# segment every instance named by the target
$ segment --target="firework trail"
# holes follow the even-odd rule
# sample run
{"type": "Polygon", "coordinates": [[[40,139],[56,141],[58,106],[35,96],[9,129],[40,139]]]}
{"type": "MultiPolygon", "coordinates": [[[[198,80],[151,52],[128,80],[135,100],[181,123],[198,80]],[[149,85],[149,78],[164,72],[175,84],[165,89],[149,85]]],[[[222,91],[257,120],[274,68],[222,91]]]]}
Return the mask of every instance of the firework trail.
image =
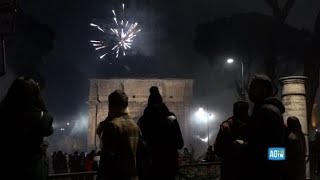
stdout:
{"type": "Polygon", "coordinates": [[[100,52],[101,52],[100,59],[102,59],[108,55],[108,54],[113,55],[117,58],[122,55],[125,56],[128,49],[131,49],[133,41],[136,36],[141,30],[138,26],[138,22],[132,23],[125,17],[125,4],[122,4],[122,14],[117,14],[115,10],[112,10],[114,25],[113,23],[111,28],[106,29],[96,24],[92,23],[89,25],[95,28],[104,34],[103,38],[100,38],[100,40],[91,40],[90,42],[95,49],[96,50],[100,52]]]}

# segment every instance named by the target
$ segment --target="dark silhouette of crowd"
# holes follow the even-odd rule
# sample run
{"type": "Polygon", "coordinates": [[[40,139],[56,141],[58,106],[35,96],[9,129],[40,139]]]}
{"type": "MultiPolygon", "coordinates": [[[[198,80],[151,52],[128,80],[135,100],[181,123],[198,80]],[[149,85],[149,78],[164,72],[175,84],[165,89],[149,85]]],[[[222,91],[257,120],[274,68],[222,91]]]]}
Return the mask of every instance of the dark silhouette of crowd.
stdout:
{"type": "Polygon", "coordinates": [[[21,77],[14,80],[0,106],[0,115],[4,128],[9,128],[13,129],[13,132],[9,134],[4,134],[0,137],[4,137],[2,143],[6,145],[5,154],[14,154],[14,156],[4,158],[5,167],[10,167],[4,170],[7,172],[11,179],[19,179],[22,177],[27,180],[39,180],[46,179],[48,172],[48,164],[46,164],[45,155],[44,157],[45,147],[43,141],[44,137],[49,136],[53,133],[53,129],[52,125],[53,119],[51,115],[49,114],[40,92],[41,92],[39,84],[33,79],[29,77],[21,77]]]}
{"type": "Polygon", "coordinates": [[[315,136],[314,135],[314,140],[310,142],[310,159],[311,169],[314,173],[315,175],[320,177],[320,134],[319,130],[317,130],[315,136]]]}
{"type": "MultiPolygon", "coordinates": [[[[184,142],[177,117],[166,105],[157,86],[151,86],[147,105],[137,124],[131,117],[128,110],[129,99],[125,92],[121,90],[117,90],[111,93],[108,98],[108,115],[105,120],[99,123],[96,132],[100,139],[102,149],[97,154],[94,149],[88,154],[76,152],[69,155],[60,151],[52,153],[52,166],[55,174],[72,172],[97,171],[97,180],[174,180],[178,174],[179,162],[188,163],[194,162],[192,155],[186,147],[180,155],[178,151],[184,147],[184,142]]],[[[282,115],[285,111],[285,106],[274,96],[272,81],[266,75],[254,75],[250,81],[248,95],[254,106],[251,115],[249,115],[249,103],[243,99],[233,103],[233,116],[224,121],[221,125],[213,146],[209,145],[204,158],[206,162],[221,160],[221,180],[240,180],[249,179],[272,180],[300,180],[305,179],[306,175],[305,167],[307,146],[298,117],[290,116],[285,122],[282,115]],[[269,161],[267,153],[269,147],[286,147],[286,161],[269,161]]],[[[48,146],[42,139],[53,133],[52,124],[53,118],[49,113],[41,96],[39,84],[31,78],[21,77],[14,81],[0,107],[0,115],[6,127],[15,127],[15,133],[5,141],[10,148],[10,155],[14,149],[16,155],[9,162],[19,162],[14,166],[24,175],[24,179],[43,180],[47,178],[49,165],[46,150],[48,146]],[[17,151],[23,148],[23,155],[17,151]]],[[[314,151],[319,154],[319,132],[314,145],[314,151]]],[[[316,164],[316,172],[319,173],[320,163],[316,164]]],[[[12,174],[13,179],[18,179],[18,175],[12,174]]]]}
{"type": "Polygon", "coordinates": [[[52,157],[52,167],[55,174],[58,174],[72,172],[70,173],[80,172],[97,171],[98,169],[98,161],[94,159],[96,158],[94,157],[99,156],[100,152],[96,153],[94,149],[88,154],[86,155],[83,151],[79,154],[76,150],[73,154],[68,154],[61,152],[63,151],[53,152],[52,157]]]}
{"type": "Polygon", "coordinates": [[[214,145],[216,153],[221,159],[221,180],[242,180],[246,179],[277,180],[302,180],[306,179],[306,145],[305,136],[302,131],[300,122],[298,118],[294,116],[289,117],[285,122],[282,115],[285,112],[285,108],[281,101],[273,97],[274,95],[272,82],[266,75],[255,75],[251,80],[249,87],[249,99],[253,102],[254,106],[251,116],[247,116],[249,107],[248,103],[242,100],[235,103],[233,110],[233,116],[221,124],[219,132],[214,145]],[[285,147],[286,157],[285,161],[273,161],[268,159],[268,149],[274,147],[285,147]]]}

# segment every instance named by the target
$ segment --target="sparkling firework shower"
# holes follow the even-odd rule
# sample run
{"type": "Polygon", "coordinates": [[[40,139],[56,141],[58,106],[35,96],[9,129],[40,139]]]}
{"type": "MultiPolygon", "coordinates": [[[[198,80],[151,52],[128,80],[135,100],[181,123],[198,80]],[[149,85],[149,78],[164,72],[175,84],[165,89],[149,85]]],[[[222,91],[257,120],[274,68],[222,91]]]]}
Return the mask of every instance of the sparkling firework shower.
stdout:
{"type": "Polygon", "coordinates": [[[132,42],[133,44],[134,37],[136,37],[137,33],[141,31],[142,30],[138,28],[138,22],[132,23],[126,18],[125,17],[125,4],[122,4],[122,12],[118,15],[115,10],[112,10],[114,24],[112,24],[112,27],[106,29],[96,24],[92,23],[89,24],[105,35],[103,37],[98,39],[99,40],[91,40],[90,42],[97,51],[101,52],[100,59],[102,59],[106,56],[109,55],[113,55],[117,58],[121,55],[125,56],[126,55],[126,51],[132,47],[132,42]]]}

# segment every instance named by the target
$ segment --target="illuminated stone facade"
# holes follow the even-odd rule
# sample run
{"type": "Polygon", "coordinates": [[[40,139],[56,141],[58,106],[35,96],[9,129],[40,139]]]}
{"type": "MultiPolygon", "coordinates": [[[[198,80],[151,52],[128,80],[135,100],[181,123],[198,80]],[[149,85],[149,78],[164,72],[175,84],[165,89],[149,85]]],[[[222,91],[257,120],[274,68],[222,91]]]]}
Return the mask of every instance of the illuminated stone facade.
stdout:
{"type": "MultiPolygon", "coordinates": [[[[287,117],[292,116],[296,116],[299,120],[302,127],[302,130],[305,135],[305,137],[307,144],[307,150],[306,155],[310,154],[309,153],[308,139],[308,127],[307,116],[306,97],[305,82],[307,78],[303,76],[291,76],[289,77],[285,77],[280,79],[280,80],[282,84],[282,101],[285,107],[285,112],[283,116],[286,124],[287,117]]],[[[306,165],[306,179],[310,179],[310,167],[308,162],[306,165]]]]}
{"type": "Polygon", "coordinates": [[[108,97],[110,93],[117,89],[124,90],[129,98],[129,110],[131,115],[134,119],[137,122],[147,104],[147,102],[149,95],[149,88],[152,86],[158,86],[160,92],[164,101],[172,112],[174,112],[177,116],[184,139],[186,143],[188,142],[189,120],[188,118],[191,107],[193,92],[193,79],[90,79],[89,109],[88,138],[88,149],[95,149],[99,148],[99,140],[95,133],[98,123],[105,119],[108,113],[108,97]]]}

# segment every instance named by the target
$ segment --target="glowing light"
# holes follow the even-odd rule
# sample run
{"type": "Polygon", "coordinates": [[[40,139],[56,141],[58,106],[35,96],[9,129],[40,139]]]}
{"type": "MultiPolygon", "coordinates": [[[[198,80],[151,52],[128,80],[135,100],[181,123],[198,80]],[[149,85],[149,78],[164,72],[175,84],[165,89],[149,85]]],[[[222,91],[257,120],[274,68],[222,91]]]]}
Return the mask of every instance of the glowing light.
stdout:
{"type": "Polygon", "coordinates": [[[102,55],[101,54],[100,59],[102,59],[108,54],[106,53],[102,55]]]}
{"type": "Polygon", "coordinates": [[[93,23],[91,23],[90,26],[95,27],[102,32],[105,32],[101,27],[93,23]]]}
{"type": "Polygon", "coordinates": [[[68,126],[71,124],[68,122],[67,125],[68,126]]]}
{"type": "Polygon", "coordinates": [[[195,117],[202,118],[206,116],[206,115],[203,108],[199,108],[195,115],[197,116],[195,117]]]}
{"type": "Polygon", "coordinates": [[[105,48],[105,46],[101,46],[96,48],[94,49],[97,50],[105,48]]]}
{"type": "Polygon", "coordinates": [[[201,138],[198,134],[197,137],[199,139],[203,142],[207,143],[208,141],[208,137],[204,138],[201,138]]]}
{"type": "Polygon", "coordinates": [[[122,4],[122,14],[118,15],[115,10],[112,10],[114,25],[113,23],[113,27],[109,28],[110,30],[111,31],[107,31],[103,28],[96,24],[92,23],[89,25],[95,28],[104,33],[103,37],[103,41],[101,40],[91,40],[90,42],[94,46],[95,50],[99,51],[104,51],[100,57],[100,59],[103,59],[107,54],[112,55],[114,55],[117,59],[120,55],[125,56],[127,55],[126,51],[132,48],[132,45],[134,38],[141,30],[138,26],[139,25],[137,22],[131,23],[130,22],[126,16],[125,18],[125,4],[122,4]]]}
{"type": "Polygon", "coordinates": [[[215,117],[215,115],[211,113],[207,112],[202,108],[201,107],[197,110],[199,111],[196,111],[195,116],[197,121],[207,122],[209,120],[213,120],[215,117]]]}
{"type": "Polygon", "coordinates": [[[235,61],[234,60],[230,58],[230,59],[227,60],[228,65],[229,64],[231,64],[235,61]]]}

